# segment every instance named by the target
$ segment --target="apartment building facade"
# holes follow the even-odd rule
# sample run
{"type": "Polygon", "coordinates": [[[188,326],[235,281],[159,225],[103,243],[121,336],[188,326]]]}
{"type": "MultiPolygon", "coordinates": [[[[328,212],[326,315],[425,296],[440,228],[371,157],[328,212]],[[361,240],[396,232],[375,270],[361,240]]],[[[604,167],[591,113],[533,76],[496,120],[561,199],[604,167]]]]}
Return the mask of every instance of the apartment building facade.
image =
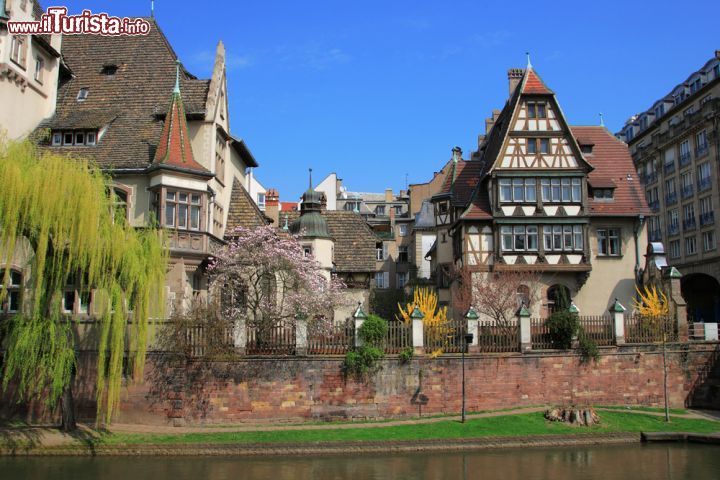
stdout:
{"type": "Polygon", "coordinates": [[[673,88],[669,93],[655,102],[649,109],[630,118],[617,136],[628,144],[635,166],[644,186],[646,199],[653,213],[647,224],[649,239],[653,242],[662,242],[670,265],[675,266],[683,275],[682,283],[683,293],[688,304],[688,315],[695,320],[715,321],[720,318],[720,255],[717,248],[720,218],[716,218],[715,211],[720,205],[719,173],[720,159],[720,49],[701,68],[691,73],[687,79],[673,88]]]}

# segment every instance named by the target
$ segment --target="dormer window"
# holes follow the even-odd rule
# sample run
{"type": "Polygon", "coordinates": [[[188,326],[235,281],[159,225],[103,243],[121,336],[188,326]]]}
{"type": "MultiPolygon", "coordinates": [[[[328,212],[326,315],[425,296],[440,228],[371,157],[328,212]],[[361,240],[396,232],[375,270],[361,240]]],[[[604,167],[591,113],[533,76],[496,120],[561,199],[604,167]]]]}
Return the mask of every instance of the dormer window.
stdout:
{"type": "Polygon", "coordinates": [[[93,130],[72,130],[70,131],[53,131],[51,139],[51,146],[94,146],[97,142],[97,131],[93,130]]]}
{"type": "Polygon", "coordinates": [[[581,152],[584,154],[592,154],[593,148],[594,145],[590,144],[584,144],[580,146],[581,148],[581,152]]]}
{"type": "Polygon", "coordinates": [[[113,76],[117,73],[118,66],[114,64],[107,64],[102,66],[101,74],[108,76],[113,76]]]}
{"type": "Polygon", "coordinates": [[[78,93],[77,97],[77,101],[80,102],[85,101],[87,98],[89,93],[89,89],[87,88],[81,88],[78,93]]]}

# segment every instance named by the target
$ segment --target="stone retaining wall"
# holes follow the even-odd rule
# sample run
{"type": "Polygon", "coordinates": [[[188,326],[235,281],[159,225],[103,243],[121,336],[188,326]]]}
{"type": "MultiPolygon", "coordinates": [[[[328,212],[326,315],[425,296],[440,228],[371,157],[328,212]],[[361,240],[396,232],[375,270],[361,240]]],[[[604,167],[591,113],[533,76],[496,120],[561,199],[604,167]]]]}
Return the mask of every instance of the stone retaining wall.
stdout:
{"type": "MultiPolygon", "coordinates": [[[[371,419],[460,412],[461,406],[461,357],[457,355],[436,358],[416,357],[408,364],[402,366],[397,358],[389,357],[382,362],[382,369],[365,383],[343,378],[341,371],[342,357],[304,357],[249,358],[238,362],[205,364],[190,363],[184,368],[169,368],[161,356],[150,355],[143,384],[126,385],[122,393],[119,423],[166,424],[223,423],[276,420],[281,421],[341,419],[371,419]]],[[[583,364],[579,356],[564,352],[497,355],[474,355],[466,357],[466,409],[472,411],[546,404],[638,405],[663,406],[663,365],[660,346],[627,346],[602,349],[598,363],[583,364]]],[[[698,387],[698,380],[716,358],[717,343],[668,345],[669,396],[671,407],[682,407],[698,387]]],[[[91,378],[93,355],[86,355],[75,390],[81,417],[91,418],[94,413],[92,385],[81,380],[91,378]]],[[[4,414],[24,415],[26,410],[3,401],[4,414]]],[[[40,408],[32,409],[34,419],[44,415],[40,408]]]]}

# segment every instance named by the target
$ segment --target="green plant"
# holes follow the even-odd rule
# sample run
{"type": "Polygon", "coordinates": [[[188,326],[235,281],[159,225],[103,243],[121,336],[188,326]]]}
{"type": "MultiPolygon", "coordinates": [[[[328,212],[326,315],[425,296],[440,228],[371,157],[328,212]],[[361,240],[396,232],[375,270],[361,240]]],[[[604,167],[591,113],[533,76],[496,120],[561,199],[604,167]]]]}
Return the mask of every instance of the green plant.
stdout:
{"type": "Polygon", "coordinates": [[[405,347],[399,354],[399,360],[401,364],[408,364],[412,359],[414,355],[414,351],[413,347],[405,347]]]}
{"type": "Polygon", "coordinates": [[[376,315],[371,314],[363,323],[358,332],[359,337],[362,341],[364,345],[375,347],[380,347],[383,343],[386,337],[388,328],[387,321],[376,315]]]}
{"type": "Polygon", "coordinates": [[[579,351],[581,355],[581,363],[589,363],[590,361],[597,362],[599,358],[599,352],[597,343],[592,339],[587,336],[584,332],[581,332],[579,336],[579,351]]]}
{"type": "Polygon", "coordinates": [[[347,352],[342,368],[343,374],[346,378],[351,376],[358,380],[365,380],[367,376],[375,372],[379,369],[379,362],[384,356],[383,352],[380,348],[364,345],[351,351],[347,352]]]}
{"type": "Polygon", "coordinates": [[[577,315],[568,311],[555,311],[546,321],[554,348],[561,349],[571,349],[573,337],[578,333],[579,327],[579,321],[577,315]]]}
{"type": "Polygon", "coordinates": [[[343,374],[346,378],[352,376],[357,380],[365,380],[370,374],[374,373],[380,368],[379,364],[380,360],[384,357],[383,344],[387,335],[388,326],[387,321],[376,315],[370,314],[358,331],[358,335],[363,345],[347,352],[342,368],[343,374]]]}

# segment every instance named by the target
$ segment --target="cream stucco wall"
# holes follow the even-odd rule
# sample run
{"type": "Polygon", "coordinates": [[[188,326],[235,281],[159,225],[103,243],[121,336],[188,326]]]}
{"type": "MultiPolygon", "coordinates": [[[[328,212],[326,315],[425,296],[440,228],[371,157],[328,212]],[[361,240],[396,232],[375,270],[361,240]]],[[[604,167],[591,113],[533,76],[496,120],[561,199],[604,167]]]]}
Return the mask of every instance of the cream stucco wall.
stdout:
{"type": "MultiPolygon", "coordinates": [[[[574,299],[582,315],[602,315],[607,313],[609,307],[616,297],[629,311],[635,291],[636,242],[634,232],[637,220],[633,219],[620,219],[614,218],[606,221],[601,219],[593,219],[590,226],[589,241],[592,270],[588,279],[574,299]],[[621,228],[622,245],[621,249],[622,255],[618,257],[601,257],[597,255],[597,227],[610,227],[621,228]]],[[[638,259],[641,269],[644,264],[644,256],[647,246],[647,232],[645,228],[640,228],[637,244],[638,259]]]]}

